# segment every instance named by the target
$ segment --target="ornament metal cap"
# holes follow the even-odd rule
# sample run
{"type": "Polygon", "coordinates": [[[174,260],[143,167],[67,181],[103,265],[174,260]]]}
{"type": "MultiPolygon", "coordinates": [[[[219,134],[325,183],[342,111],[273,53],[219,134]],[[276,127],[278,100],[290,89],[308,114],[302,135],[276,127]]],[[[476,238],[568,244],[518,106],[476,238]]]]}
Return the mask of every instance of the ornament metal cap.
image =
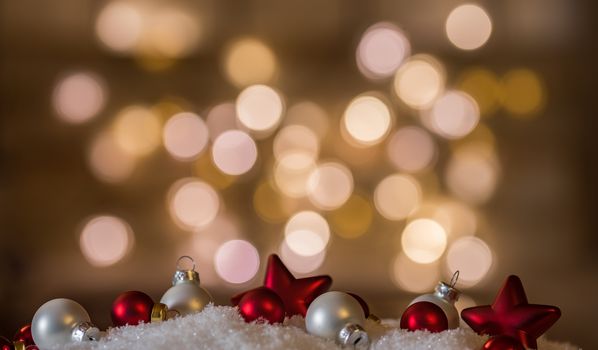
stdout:
{"type": "Polygon", "coordinates": [[[165,304],[161,303],[157,303],[152,307],[151,314],[151,321],[152,323],[156,323],[161,322],[167,319],[168,313],[168,308],[165,304]]]}
{"type": "Polygon", "coordinates": [[[177,259],[176,270],[172,279],[172,286],[176,285],[180,283],[191,282],[199,284],[200,282],[199,274],[195,270],[196,266],[195,262],[193,258],[189,256],[182,256],[177,259]],[[191,269],[181,267],[181,262],[185,260],[189,260],[192,265],[191,269]]]}
{"type": "Polygon", "coordinates": [[[71,338],[74,342],[93,341],[101,339],[101,332],[96,326],[89,322],[81,322],[76,326],[72,332],[71,338]]]}
{"type": "Polygon", "coordinates": [[[439,282],[435,289],[435,293],[434,294],[438,297],[443,299],[450,303],[455,303],[458,299],[460,295],[460,291],[454,287],[457,282],[459,275],[458,269],[453,275],[451,279],[450,284],[443,282],[439,282]]]}
{"type": "Polygon", "coordinates": [[[338,343],[344,346],[349,345],[366,348],[369,346],[370,342],[369,337],[366,331],[360,325],[354,324],[347,324],[340,330],[337,339],[338,343]]]}
{"type": "Polygon", "coordinates": [[[26,350],[26,347],[24,342],[22,341],[15,341],[13,344],[14,350],[26,350]]]}

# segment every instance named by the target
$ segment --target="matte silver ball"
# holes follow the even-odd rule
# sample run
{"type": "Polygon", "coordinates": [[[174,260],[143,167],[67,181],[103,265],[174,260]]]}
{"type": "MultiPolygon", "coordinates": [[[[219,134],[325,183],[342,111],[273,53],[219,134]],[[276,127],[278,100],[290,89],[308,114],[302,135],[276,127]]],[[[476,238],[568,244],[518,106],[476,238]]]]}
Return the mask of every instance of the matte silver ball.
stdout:
{"type": "Polygon", "coordinates": [[[365,323],[365,317],[363,309],[357,300],[349,294],[343,292],[334,291],[323,294],[316,298],[310,305],[307,311],[306,318],[306,328],[309,333],[330,339],[336,340],[341,330],[349,324],[362,325],[365,323]]]}
{"type": "Polygon", "coordinates": [[[72,341],[72,336],[73,332],[78,325],[83,322],[90,322],[90,317],[84,308],[79,304],[73,300],[62,298],[51,300],[42,305],[36,312],[32,319],[31,328],[32,336],[34,341],[40,350],[44,350],[54,346],[66,344],[72,341]]]}
{"type": "Polygon", "coordinates": [[[212,298],[208,292],[196,283],[192,281],[179,283],[169,289],[161,298],[160,302],[168,306],[169,310],[174,310],[178,311],[180,315],[185,315],[201,311],[208,304],[212,302],[212,298]]]}

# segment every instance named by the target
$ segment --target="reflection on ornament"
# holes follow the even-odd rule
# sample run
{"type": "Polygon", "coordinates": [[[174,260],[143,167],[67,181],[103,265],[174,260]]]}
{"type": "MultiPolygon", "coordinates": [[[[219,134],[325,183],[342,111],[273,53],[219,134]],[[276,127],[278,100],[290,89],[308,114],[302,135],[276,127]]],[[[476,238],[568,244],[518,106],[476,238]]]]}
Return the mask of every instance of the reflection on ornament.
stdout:
{"type": "Polygon", "coordinates": [[[145,293],[138,291],[129,291],[121,294],[115,299],[112,305],[111,316],[114,327],[119,327],[127,325],[137,325],[141,323],[160,322],[166,319],[168,310],[165,304],[160,303],[154,304],[153,300],[145,293]]]}
{"type": "Polygon", "coordinates": [[[165,292],[159,303],[165,304],[169,310],[176,310],[180,316],[202,311],[204,307],[212,301],[212,297],[205,289],[200,286],[200,280],[199,275],[195,270],[195,262],[190,256],[182,256],[177,261],[177,269],[172,280],[172,287],[165,292]],[[186,259],[192,263],[191,269],[181,267],[181,262],[186,259]]]}
{"type": "Polygon", "coordinates": [[[266,287],[259,287],[243,294],[243,295],[238,304],[239,312],[246,322],[251,322],[257,320],[261,320],[270,323],[281,323],[284,319],[285,313],[283,300],[272,290],[266,287]]]}

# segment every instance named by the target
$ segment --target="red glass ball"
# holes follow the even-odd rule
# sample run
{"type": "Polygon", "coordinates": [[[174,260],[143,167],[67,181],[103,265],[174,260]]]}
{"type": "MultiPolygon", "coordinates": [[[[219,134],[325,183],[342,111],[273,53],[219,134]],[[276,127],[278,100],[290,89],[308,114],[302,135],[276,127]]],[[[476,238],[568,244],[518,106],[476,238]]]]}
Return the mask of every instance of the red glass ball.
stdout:
{"type": "Polygon", "coordinates": [[[246,322],[251,322],[255,320],[263,320],[269,323],[279,323],[283,321],[285,314],[284,303],[280,296],[270,289],[266,287],[260,287],[246,292],[240,300],[238,305],[240,314],[244,318],[246,322]]]}
{"type": "Polygon", "coordinates": [[[137,291],[129,291],[121,294],[115,299],[112,305],[111,314],[112,321],[114,326],[118,327],[126,325],[137,325],[142,322],[149,323],[151,319],[151,311],[154,304],[153,300],[145,293],[137,291]]]}
{"type": "Polygon", "coordinates": [[[441,332],[448,329],[448,320],[443,310],[438,306],[433,303],[422,301],[423,302],[418,302],[411,305],[406,309],[401,318],[400,324],[400,328],[412,331],[419,330],[427,330],[431,332],[441,332]]]}
{"type": "Polygon", "coordinates": [[[517,339],[507,336],[496,336],[491,338],[483,345],[482,350],[525,350],[522,344],[517,339]]]}
{"type": "Polygon", "coordinates": [[[27,346],[25,350],[39,350],[39,348],[35,345],[29,345],[31,346],[27,346]]]}
{"type": "Polygon", "coordinates": [[[13,344],[9,340],[4,337],[0,337],[0,350],[14,350],[13,344]]]}
{"type": "Polygon", "coordinates": [[[364,312],[365,318],[368,318],[370,314],[369,306],[368,305],[363,298],[362,299],[359,295],[349,292],[346,293],[350,295],[353,297],[358,301],[362,308],[364,312]]]}
{"type": "Polygon", "coordinates": [[[15,342],[19,341],[23,342],[26,347],[31,345],[35,345],[31,332],[31,326],[32,325],[28,324],[19,329],[15,335],[14,334],[13,341],[15,342]]]}

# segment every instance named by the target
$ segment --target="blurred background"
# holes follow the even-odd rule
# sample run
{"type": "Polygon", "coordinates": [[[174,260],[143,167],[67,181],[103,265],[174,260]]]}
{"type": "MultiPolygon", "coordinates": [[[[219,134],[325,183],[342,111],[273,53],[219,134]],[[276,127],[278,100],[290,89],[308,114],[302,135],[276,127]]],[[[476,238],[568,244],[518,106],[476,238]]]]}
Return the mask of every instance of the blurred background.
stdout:
{"type": "Polygon", "coordinates": [[[220,304],[228,304],[231,295],[261,285],[267,256],[277,252],[296,276],[328,274],[334,278],[333,289],[354,291],[364,297],[378,316],[398,318],[412,297],[428,291],[460,269],[459,288],[464,292],[458,308],[490,303],[508,274],[520,275],[531,303],[559,305],[564,316],[549,332],[549,337],[593,349],[598,343],[588,331],[598,304],[597,220],[595,210],[598,143],[591,105],[596,73],[595,40],[591,26],[597,6],[589,1],[539,0],[489,2],[376,0],[126,1],[57,0],[53,2],[0,0],[1,138],[0,204],[2,223],[0,237],[0,334],[11,336],[49,298],[66,297],[80,301],[100,327],[108,327],[111,301],[123,290],[143,290],[157,301],[168,287],[179,255],[193,256],[203,284],[220,304]]]}

